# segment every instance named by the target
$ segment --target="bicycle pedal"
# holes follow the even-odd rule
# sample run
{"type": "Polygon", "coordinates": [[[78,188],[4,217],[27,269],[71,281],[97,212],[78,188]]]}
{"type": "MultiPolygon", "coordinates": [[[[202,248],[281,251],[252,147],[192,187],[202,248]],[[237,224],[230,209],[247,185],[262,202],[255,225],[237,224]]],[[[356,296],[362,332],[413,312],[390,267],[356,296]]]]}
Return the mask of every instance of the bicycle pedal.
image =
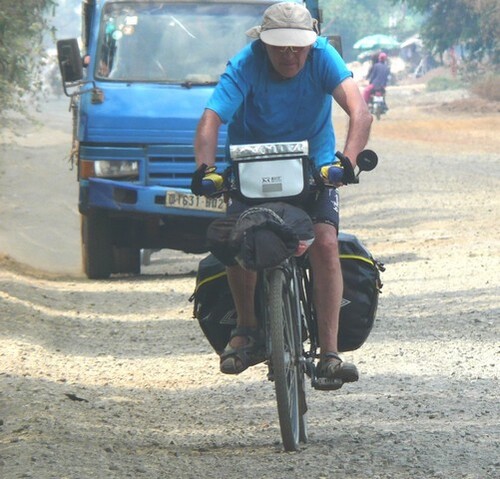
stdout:
{"type": "Polygon", "coordinates": [[[317,378],[312,382],[312,387],[313,385],[314,389],[321,390],[335,390],[339,389],[343,386],[343,382],[342,379],[338,378],[333,379],[325,378],[317,378]]]}

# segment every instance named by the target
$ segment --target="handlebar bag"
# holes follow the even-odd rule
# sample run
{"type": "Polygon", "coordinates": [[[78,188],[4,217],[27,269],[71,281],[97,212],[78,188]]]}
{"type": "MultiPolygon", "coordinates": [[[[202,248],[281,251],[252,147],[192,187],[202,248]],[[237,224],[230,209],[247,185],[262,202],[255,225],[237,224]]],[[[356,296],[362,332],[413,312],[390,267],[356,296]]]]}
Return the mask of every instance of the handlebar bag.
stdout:
{"type": "Polygon", "coordinates": [[[239,198],[245,203],[252,204],[273,201],[299,202],[306,198],[309,190],[309,170],[308,141],[290,142],[238,145],[230,145],[230,157],[232,161],[234,174],[239,198]]]}
{"type": "Polygon", "coordinates": [[[278,265],[285,259],[296,254],[300,242],[311,244],[314,238],[313,224],[309,216],[302,209],[284,202],[269,202],[250,207],[240,214],[231,215],[214,220],[207,229],[207,244],[212,254],[223,263],[229,267],[238,263],[246,269],[257,271],[278,265]]]}

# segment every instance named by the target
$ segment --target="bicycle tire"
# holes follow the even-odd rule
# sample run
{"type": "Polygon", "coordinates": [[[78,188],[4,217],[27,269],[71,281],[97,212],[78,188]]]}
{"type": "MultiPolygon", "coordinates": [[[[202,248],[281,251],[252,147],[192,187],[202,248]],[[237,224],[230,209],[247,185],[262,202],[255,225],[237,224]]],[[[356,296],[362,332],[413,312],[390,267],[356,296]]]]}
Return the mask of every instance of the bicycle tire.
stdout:
{"type": "Polygon", "coordinates": [[[307,439],[307,432],[304,422],[306,418],[302,410],[300,392],[304,392],[301,386],[301,376],[303,369],[299,361],[301,353],[301,336],[296,284],[283,268],[277,268],[270,271],[268,275],[268,311],[271,353],[270,357],[273,370],[280,428],[284,449],[288,451],[296,451],[301,440],[307,439]]]}
{"type": "Polygon", "coordinates": [[[299,399],[299,441],[304,444],[308,442],[307,410],[305,387],[306,386],[303,366],[300,365],[298,379],[299,377],[299,387],[298,391],[299,399]]]}

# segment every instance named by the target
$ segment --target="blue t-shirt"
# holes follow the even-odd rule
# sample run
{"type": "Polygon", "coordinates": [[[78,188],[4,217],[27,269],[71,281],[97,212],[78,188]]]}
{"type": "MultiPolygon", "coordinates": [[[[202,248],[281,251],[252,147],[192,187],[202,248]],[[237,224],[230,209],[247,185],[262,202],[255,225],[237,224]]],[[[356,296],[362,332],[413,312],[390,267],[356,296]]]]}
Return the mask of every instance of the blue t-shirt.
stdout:
{"type": "Polygon", "coordinates": [[[216,112],[223,122],[228,124],[228,144],[237,144],[308,140],[310,153],[317,166],[334,162],[335,142],[332,120],[332,91],[345,79],[352,76],[341,57],[325,38],[319,37],[311,49],[303,69],[292,79],[282,79],[275,72],[269,60],[263,44],[260,40],[255,40],[229,61],[228,65],[206,107],[216,112]]]}

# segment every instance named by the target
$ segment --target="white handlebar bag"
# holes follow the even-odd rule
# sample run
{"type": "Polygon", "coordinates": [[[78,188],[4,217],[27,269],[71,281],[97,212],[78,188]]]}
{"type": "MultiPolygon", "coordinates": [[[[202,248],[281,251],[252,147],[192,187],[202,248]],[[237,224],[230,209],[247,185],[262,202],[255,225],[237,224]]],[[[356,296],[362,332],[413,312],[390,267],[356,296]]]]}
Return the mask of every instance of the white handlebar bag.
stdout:
{"type": "Polygon", "coordinates": [[[309,189],[309,170],[308,141],[291,142],[237,145],[230,145],[230,154],[240,199],[245,202],[251,204],[273,201],[300,202],[307,196],[309,189]]]}

